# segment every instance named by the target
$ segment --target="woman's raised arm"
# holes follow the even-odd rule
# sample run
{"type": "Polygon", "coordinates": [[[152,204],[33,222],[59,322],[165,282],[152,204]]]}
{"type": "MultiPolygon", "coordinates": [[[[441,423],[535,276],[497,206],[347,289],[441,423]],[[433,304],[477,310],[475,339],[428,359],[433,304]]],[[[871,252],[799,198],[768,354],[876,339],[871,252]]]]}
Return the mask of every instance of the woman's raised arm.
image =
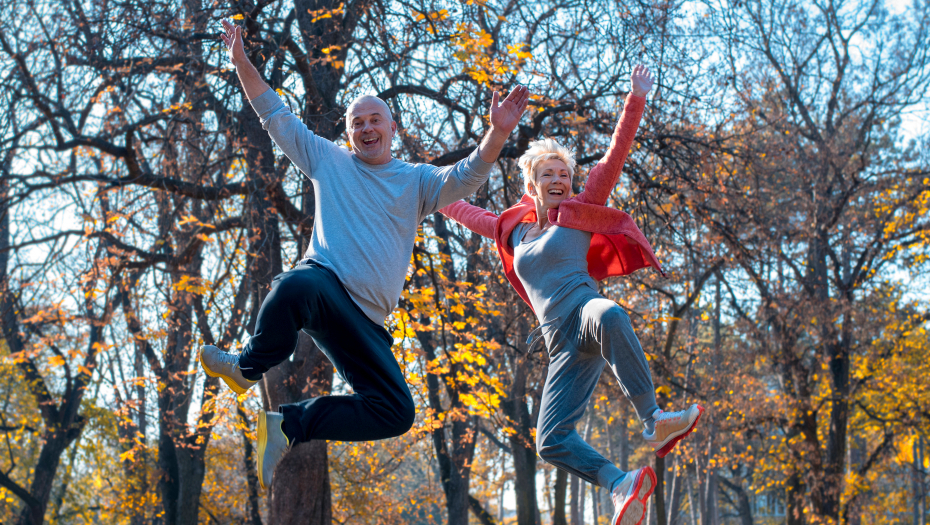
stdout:
{"type": "Polygon", "coordinates": [[[439,210],[444,215],[464,226],[470,230],[488,238],[494,239],[495,231],[499,217],[495,214],[485,209],[469,204],[463,200],[459,200],[439,210]]]}
{"type": "Polygon", "coordinates": [[[631,78],[632,89],[626,99],[621,117],[614,131],[608,151],[599,163],[590,172],[584,190],[578,197],[581,201],[592,204],[605,205],[609,196],[617,182],[636,135],[646,102],[645,96],[651,88],[653,82],[649,70],[643,66],[635,66],[631,78]]]}

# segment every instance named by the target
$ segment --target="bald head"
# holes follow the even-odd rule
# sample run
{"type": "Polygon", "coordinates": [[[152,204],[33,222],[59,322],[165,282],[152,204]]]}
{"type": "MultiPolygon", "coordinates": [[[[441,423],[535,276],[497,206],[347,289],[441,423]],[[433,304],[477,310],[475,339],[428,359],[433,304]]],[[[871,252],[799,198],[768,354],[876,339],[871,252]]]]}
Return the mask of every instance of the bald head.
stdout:
{"type": "Polygon", "coordinates": [[[393,120],[390,109],[384,101],[373,95],[362,95],[355,98],[348,106],[346,112],[346,116],[347,128],[351,128],[351,123],[360,110],[367,112],[376,107],[378,108],[377,112],[384,118],[390,121],[393,120]]]}
{"type": "Polygon", "coordinates": [[[375,165],[388,163],[392,160],[391,149],[391,143],[396,130],[396,124],[393,120],[389,107],[383,100],[371,95],[363,95],[353,100],[346,110],[346,122],[347,132],[353,152],[364,162],[375,165]]]}

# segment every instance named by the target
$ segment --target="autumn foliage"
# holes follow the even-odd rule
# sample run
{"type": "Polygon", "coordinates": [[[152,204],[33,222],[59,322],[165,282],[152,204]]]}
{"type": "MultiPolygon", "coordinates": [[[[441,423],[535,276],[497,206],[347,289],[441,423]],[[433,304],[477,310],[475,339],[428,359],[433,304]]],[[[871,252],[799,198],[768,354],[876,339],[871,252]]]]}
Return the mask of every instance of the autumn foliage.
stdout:
{"type": "Polygon", "coordinates": [[[640,439],[641,426],[617,384],[604,375],[578,431],[624,470],[651,463],[661,480],[648,513],[649,524],[927,524],[930,463],[930,307],[930,146],[926,128],[930,80],[930,3],[804,1],[671,3],[463,0],[446,2],[262,0],[84,1],[0,0],[0,354],[0,523],[73,523],[554,524],[607,523],[613,511],[608,495],[537,460],[535,425],[548,356],[526,345],[536,319],[503,277],[493,244],[436,214],[421,225],[403,294],[387,323],[418,409],[415,427],[403,437],[372,443],[315,442],[294,447],[268,493],[258,488],[254,442],[257,410],[346,388],[309,338],[261,386],[240,398],[198,368],[197,349],[206,342],[234,352],[248,336],[272,278],[299,260],[313,231],[314,188],[274,147],[243,95],[218,36],[222,17],[244,26],[250,60],[313,132],[344,145],[344,107],[358,94],[375,93],[389,103],[399,127],[394,155],[407,161],[448,165],[470,154],[488,126],[484,112],[493,91],[524,83],[534,93],[528,111],[474,203],[498,213],[519,201],[524,187],[515,160],[532,140],[548,135],[573,148],[580,167],[575,190],[607,149],[635,63],[649,64],[658,79],[632,152],[608,205],[630,212],[654,247],[670,278],[648,269],[600,283],[602,293],[628,310],[650,361],[660,404],[677,408],[698,401],[709,409],[698,431],[662,460],[640,439]]]}

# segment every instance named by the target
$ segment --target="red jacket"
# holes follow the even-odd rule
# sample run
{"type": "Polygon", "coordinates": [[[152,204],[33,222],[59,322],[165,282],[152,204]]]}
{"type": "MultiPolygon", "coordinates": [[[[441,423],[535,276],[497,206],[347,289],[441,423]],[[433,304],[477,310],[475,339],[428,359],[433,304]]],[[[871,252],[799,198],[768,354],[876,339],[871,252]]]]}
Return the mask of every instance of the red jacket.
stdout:
{"type": "MultiPolygon", "coordinates": [[[[587,257],[589,274],[597,281],[611,276],[626,275],[650,265],[665,276],[651,246],[629,214],[606,206],[607,200],[617,182],[635,136],[645,105],[645,98],[630,94],[627,98],[621,118],[614,132],[609,150],[601,161],[590,171],[584,191],[563,201],[558,208],[548,210],[548,221],[555,225],[593,233],[587,257]]],[[[537,221],[534,200],[525,194],[519,203],[506,210],[500,216],[460,200],[440,210],[443,214],[482,236],[494,239],[507,279],[526,303],[530,304],[527,294],[513,267],[514,252],[507,239],[519,223],[537,221]]]]}

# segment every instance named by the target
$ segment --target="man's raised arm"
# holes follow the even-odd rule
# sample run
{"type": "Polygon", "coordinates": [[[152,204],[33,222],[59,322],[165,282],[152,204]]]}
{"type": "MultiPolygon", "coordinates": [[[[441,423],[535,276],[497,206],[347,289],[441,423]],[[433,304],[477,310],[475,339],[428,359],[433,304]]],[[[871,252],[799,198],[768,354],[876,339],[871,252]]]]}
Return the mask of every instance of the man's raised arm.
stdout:
{"type": "Polygon", "coordinates": [[[516,127],[526,108],[529,98],[529,90],[524,86],[517,85],[502,102],[498,91],[493,93],[489,113],[490,127],[484,136],[476,151],[453,166],[444,168],[439,178],[432,177],[426,179],[429,186],[424,192],[424,208],[421,212],[424,216],[471,194],[487,181],[492,165],[497,159],[510,134],[516,127]]]}
{"type": "Polygon", "coordinates": [[[482,160],[488,163],[492,163],[496,161],[510,133],[514,130],[526,108],[529,98],[529,92],[527,87],[519,85],[508,94],[503,102],[498,105],[500,95],[497,91],[493,92],[489,115],[491,126],[479,145],[478,152],[482,160]]]}
{"type": "Polygon", "coordinates": [[[264,81],[258,71],[248,58],[244,50],[242,35],[242,28],[233,24],[226,20],[221,20],[226,34],[221,35],[230,56],[230,60],[236,68],[237,74],[247,97],[251,102],[271,88],[264,81]]]}

